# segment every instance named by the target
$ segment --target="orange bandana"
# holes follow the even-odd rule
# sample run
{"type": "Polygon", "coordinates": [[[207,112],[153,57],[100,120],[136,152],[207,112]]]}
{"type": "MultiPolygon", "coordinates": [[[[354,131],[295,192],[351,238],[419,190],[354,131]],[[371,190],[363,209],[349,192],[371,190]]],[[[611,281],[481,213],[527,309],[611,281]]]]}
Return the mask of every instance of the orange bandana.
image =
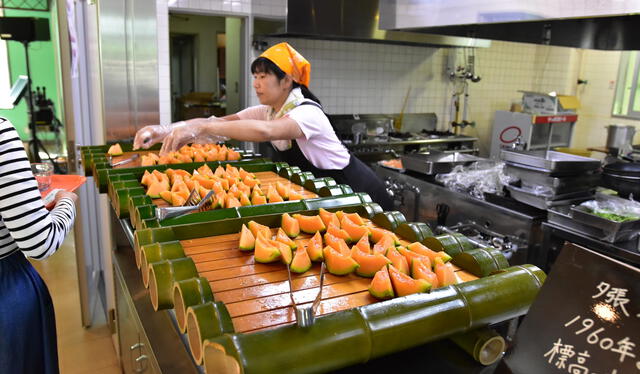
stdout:
{"type": "Polygon", "coordinates": [[[310,80],[310,73],[311,67],[309,62],[291,46],[287,42],[282,42],[271,47],[261,54],[260,57],[265,57],[274,63],[283,71],[292,77],[293,81],[308,87],[310,80]]]}

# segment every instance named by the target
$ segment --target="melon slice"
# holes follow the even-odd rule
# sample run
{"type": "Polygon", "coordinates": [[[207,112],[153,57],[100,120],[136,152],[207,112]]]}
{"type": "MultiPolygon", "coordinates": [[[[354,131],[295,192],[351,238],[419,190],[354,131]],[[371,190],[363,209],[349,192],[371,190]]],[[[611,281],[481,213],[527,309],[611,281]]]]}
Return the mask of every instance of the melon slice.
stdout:
{"type": "Polygon", "coordinates": [[[380,253],[385,254],[387,253],[389,249],[391,249],[395,248],[395,242],[391,235],[386,235],[386,234],[382,236],[382,237],[374,246],[372,250],[373,250],[374,253],[380,253]]]}
{"type": "Polygon", "coordinates": [[[356,247],[361,251],[367,254],[371,254],[371,249],[368,237],[369,236],[365,235],[353,246],[356,247]]]}
{"type": "Polygon", "coordinates": [[[242,159],[240,153],[234,150],[228,149],[226,159],[230,161],[234,161],[242,159]]]}
{"type": "Polygon", "coordinates": [[[439,285],[442,287],[457,283],[457,279],[455,275],[454,269],[450,263],[445,264],[441,258],[436,258],[434,265],[435,265],[435,273],[438,279],[439,285]]]}
{"type": "Polygon", "coordinates": [[[254,186],[252,190],[252,195],[261,195],[261,196],[265,195],[261,188],[258,186],[254,186]]]}
{"type": "Polygon", "coordinates": [[[300,200],[304,198],[305,197],[301,194],[293,190],[290,190],[289,193],[289,201],[300,200]]]}
{"type": "Polygon", "coordinates": [[[403,255],[406,259],[409,264],[411,264],[414,259],[419,259],[424,265],[428,267],[428,269],[431,269],[431,262],[430,258],[424,255],[409,250],[403,247],[396,247],[399,253],[403,255]]]}
{"type": "Polygon", "coordinates": [[[152,158],[148,156],[144,155],[141,157],[140,166],[144,167],[148,166],[152,166],[156,165],[156,161],[152,158]]]}
{"type": "Polygon", "coordinates": [[[196,162],[205,162],[206,160],[206,154],[200,151],[196,151],[198,152],[194,152],[193,161],[196,162]]]}
{"type": "Polygon", "coordinates": [[[117,143],[113,145],[108,149],[107,154],[111,155],[112,156],[121,156],[123,153],[123,151],[119,143],[117,143]]]}
{"type": "Polygon", "coordinates": [[[290,265],[290,270],[296,273],[303,273],[309,270],[312,265],[311,260],[306,250],[300,249],[295,252],[295,255],[290,265]]]}
{"type": "Polygon", "coordinates": [[[282,216],[281,226],[288,237],[293,238],[297,237],[300,233],[300,228],[299,223],[297,219],[291,217],[288,213],[284,213],[282,216]]]}
{"type": "Polygon", "coordinates": [[[435,263],[436,258],[441,258],[443,262],[447,262],[451,260],[451,257],[447,253],[443,251],[437,252],[430,249],[419,242],[415,242],[408,245],[407,248],[412,251],[426,256],[430,258],[432,264],[436,264],[435,263]]]}
{"type": "Polygon", "coordinates": [[[392,232],[388,230],[381,228],[373,227],[369,227],[369,229],[373,243],[377,243],[383,238],[385,234],[391,236],[394,240],[394,244],[399,245],[400,241],[396,235],[392,232]]]}
{"type": "Polygon", "coordinates": [[[282,262],[287,265],[291,263],[293,256],[293,252],[290,246],[277,240],[271,240],[272,245],[278,249],[280,253],[281,258],[280,256],[282,262]]]}
{"type": "Polygon", "coordinates": [[[258,236],[255,241],[254,258],[256,262],[263,263],[268,263],[273,262],[278,260],[281,254],[279,248],[273,245],[272,241],[262,236],[258,236]]]}
{"type": "Polygon", "coordinates": [[[214,175],[214,174],[210,167],[206,164],[203,165],[197,169],[198,173],[203,176],[208,176],[210,177],[214,175]]]}
{"type": "Polygon", "coordinates": [[[228,194],[225,205],[226,208],[230,208],[241,207],[242,205],[239,200],[235,196],[229,195],[228,194]]]}
{"type": "Polygon", "coordinates": [[[276,190],[271,187],[270,187],[267,193],[267,198],[269,202],[270,203],[283,202],[284,200],[278,193],[276,190]]]}
{"type": "Polygon", "coordinates": [[[320,207],[319,211],[319,215],[326,226],[328,227],[333,224],[334,225],[339,228],[340,228],[340,221],[337,217],[335,213],[330,212],[320,207]]]}
{"type": "Polygon", "coordinates": [[[250,251],[254,249],[255,247],[255,237],[249,229],[244,223],[242,226],[240,238],[239,243],[239,249],[245,251],[250,251]]]}
{"type": "Polygon", "coordinates": [[[393,288],[387,267],[386,265],[376,273],[369,287],[369,291],[371,295],[379,299],[385,300],[386,299],[390,299],[394,297],[394,293],[393,288]]]}
{"type": "Polygon", "coordinates": [[[253,195],[251,199],[252,205],[260,205],[265,204],[267,203],[267,199],[266,196],[262,195],[253,195]]]}
{"type": "Polygon", "coordinates": [[[171,192],[171,197],[172,205],[175,207],[183,206],[185,204],[186,200],[186,198],[179,192],[171,192]]]}
{"type": "Polygon", "coordinates": [[[365,226],[361,226],[357,224],[350,220],[348,215],[346,213],[341,220],[341,228],[346,231],[349,235],[350,239],[355,242],[359,240],[361,237],[370,235],[369,229],[365,226]]]}
{"type": "Polygon", "coordinates": [[[316,232],[323,232],[327,229],[321,218],[317,215],[311,216],[307,216],[299,214],[294,214],[293,217],[298,221],[301,231],[312,234],[316,232]]]}
{"type": "Polygon", "coordinates": [[[151,152],[146,155],[150,157],[157,163],[158,162],[160,158],[159,158],[158,154],[151,152]]]}
{"type": "Polygon", "coordinates": [[[287,245],[288,246],[293,250],[297,249],[297,244],[290,238],[289,237],[282,228],[278,228],[278,230],[276,236],[276,240],[287,245]]]}
{"type": "Polygon", "coordinates": [[[362,219],[358,213],[345,213],[344,216],[357,225],[361,226],[365,224],[364,220],[362,219]]]}
{"type": "Polygon", "coordinates": [[[235,177],[239,177],[240,175],[238,168],[235,167],[230,164],[227,163],[225,166],[227,174],[235,177]]]}
{"type": "Polygon", "coordinates": [[[428,258],[425,257],[421,258],[413,258],[411,264],[411,276],[415,279],[423,279],[427,281],[431,284],[432,289],[439,287],[439,281],[437,275],[431,271],[431,264],[426,262],[424,259],[428,260],[428,258]]]}
{"type": "Polygon", "coordinates": [[[332,223],[326,226],[328,227],[326,233],[332,235],[336,237],[344,240],[345,242],[350,243],[352,240],[350,236],[345,230],[341,229],[337,226],[332,223]]]}
{"type": "MultiPolygon", "coordinates": [[[[390,248],[386,254],[386,256],[392,263],[395,268],[399,271],[403,273],[408,275],[410,273],[410,269],[406,257],[401,254],[394,248],[390,248]]],[[[373,253],[376,254],[375,250],[373,253]]]]}
{"type": "Polygon", "coordinates": [[[242,180],[244,184],[252,188],[258,185],[259,184],[259,180],[254,178],[250,176],[246,176],[242,180]]]}
{"type": "Polygon", "coordinates": [[[271,236],[271,231],[269,227],[258,223],[254,221],[249,221],[247,225],[250,230],[256,239],[261,231],[267,239],[271,239],[272,235],[271,236]]]}
{"type": "Polygon", "coordinates": [[[276,190],[279,195],[284,199],[288,199],[289,195],[289,187],[282,183],[278,181],[276,183],[276,190]]]}
{"type": "Polygon", "coordinates": [[[149,197],[154,198],[160,198],[160,193],[163,191],[169,191],[169,183],[165,181],[156,181],[151,184],[148,188],[146,193],[149,197]]]}
{"type": "Polygon", "coordinates": [[[240,204],[243,206],[249,206],[251,205],[251,201],[244,192],[241,192],[239,198],[240,204]]]}
{"type": "Polygon", "coordinates": [[[146,169],[141,180],[141,184],[146,186],[150,186],[153,182],[157,182],[159,181],[155,175],[148,172],[146,169]]]}
{"type": "Polygon", "coordinates": [[[368,254],[360,250],[357,246],[353,246],[351,253],[351,257],[360,265],[356,270],[356,274],[360,276],[369,278],[373,277],[378,271],[386,266],[392,262],[383,255],[379,253],[373,254],[368,254]]]}
{"type": "Polygon", "coordinates": [[[359,266],[357,262],[352,258],[348,255],[340,253],[330,246],[326,246],[323,250],[323,254],[328,272],[335,275],[346,275],[351,273],[355,271],[359,266]]]}
{"type": "Polygon", "coordinates": [[[325,243],[339,252],[346,255],[350,255],[351,251],[346,243],[343,239],[339,238],[336,237],[329,233],[326,233],[324,236],[325,243]]]}
{"type": "Polygon", "coordinates": [[[160,192],[160,197],[167,202],[167,203],[172,204],[172,199],[171,194],[173,194],[169,191],[164,191],[160,192]]]}
{"type": "Polygon", "coordinates": [[[392,265],[388,265],[389,274],[394,291],[396,295],[400,297],[416,293],[428,292],[431,286],[426,280],[422,279],[414,279],[398,270],[392,265]]]}
{"type": "Polygon", "coordinates": [[[308,241],[306,249],[309,256],[311,260],[319,262],[323,261],[324,257],[323,252],[323,244],[321,234],[317,231],[316,234],[308,241]]]}

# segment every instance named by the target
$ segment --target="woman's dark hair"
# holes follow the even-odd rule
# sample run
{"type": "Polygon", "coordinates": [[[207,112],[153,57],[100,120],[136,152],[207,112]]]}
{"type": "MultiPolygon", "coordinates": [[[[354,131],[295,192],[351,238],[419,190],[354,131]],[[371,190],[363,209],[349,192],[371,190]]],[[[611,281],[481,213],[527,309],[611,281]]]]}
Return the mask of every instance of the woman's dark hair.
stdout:
{"type": "MultiPolygon", "coordinates": [[[[270,60],[264,57],[258,57],[251,65],[251,70],[252,74],[261,73],[274,74],[279,81],[283,79],[286,75],[286,73],[280,69],[277,65],[270,60]]],[[[321,105],[320,100],[304,85],[293,81],[293,88],[299,87],[304,97],[313,101],[321,105]]]]}

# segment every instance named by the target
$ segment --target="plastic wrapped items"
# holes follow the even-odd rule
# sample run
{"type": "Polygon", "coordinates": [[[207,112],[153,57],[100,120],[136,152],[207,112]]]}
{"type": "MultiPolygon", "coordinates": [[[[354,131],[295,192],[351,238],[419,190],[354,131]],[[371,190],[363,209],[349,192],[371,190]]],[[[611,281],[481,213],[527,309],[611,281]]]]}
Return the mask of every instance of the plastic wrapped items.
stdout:
{"type": "Polygon", "coordinates": [[[452,190],[469,194],[476,198],[484,200],[484,193],[503,195],[503,186],[507,185],[516,180],[516,179],[504,173],[504,163],[497,163],[484,161],[480,161],[467,166],[457,165],[449,174],[437,174],[436,180],[452,190]]]}
{"type": "Polygon", "coordinates": [[[599,196],[599,197],[594,200],[587,201],[579,205],[586,208],[593,214],[606,219],[617,222],[626,222],[640,219],[640,202],[634,201],[632,196],[627,199],[609,197],[605,198],[599,196]]]}

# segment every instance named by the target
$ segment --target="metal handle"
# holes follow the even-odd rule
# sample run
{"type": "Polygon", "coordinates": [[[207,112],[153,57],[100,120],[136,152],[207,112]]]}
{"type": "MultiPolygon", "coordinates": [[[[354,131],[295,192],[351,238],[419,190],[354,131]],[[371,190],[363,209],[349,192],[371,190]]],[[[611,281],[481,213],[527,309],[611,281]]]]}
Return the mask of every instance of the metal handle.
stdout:
{"type": "Polygon", "coordinates": [[[136,349],[144,347],[144,344],[140,342],[139,342],[135,344],[130,347],[131,352],[132,351],[136,349]]]}
{"type": "Polygon", "coordinates": [[[146,371],[147,370],[147,366],[142,364],[148,360],[148,356],[144,354],[135,359],[136,364],[137,363],[142,365],[140,367],[135,369],[135,372],[138,373],[142,373],[146,371]]]}

